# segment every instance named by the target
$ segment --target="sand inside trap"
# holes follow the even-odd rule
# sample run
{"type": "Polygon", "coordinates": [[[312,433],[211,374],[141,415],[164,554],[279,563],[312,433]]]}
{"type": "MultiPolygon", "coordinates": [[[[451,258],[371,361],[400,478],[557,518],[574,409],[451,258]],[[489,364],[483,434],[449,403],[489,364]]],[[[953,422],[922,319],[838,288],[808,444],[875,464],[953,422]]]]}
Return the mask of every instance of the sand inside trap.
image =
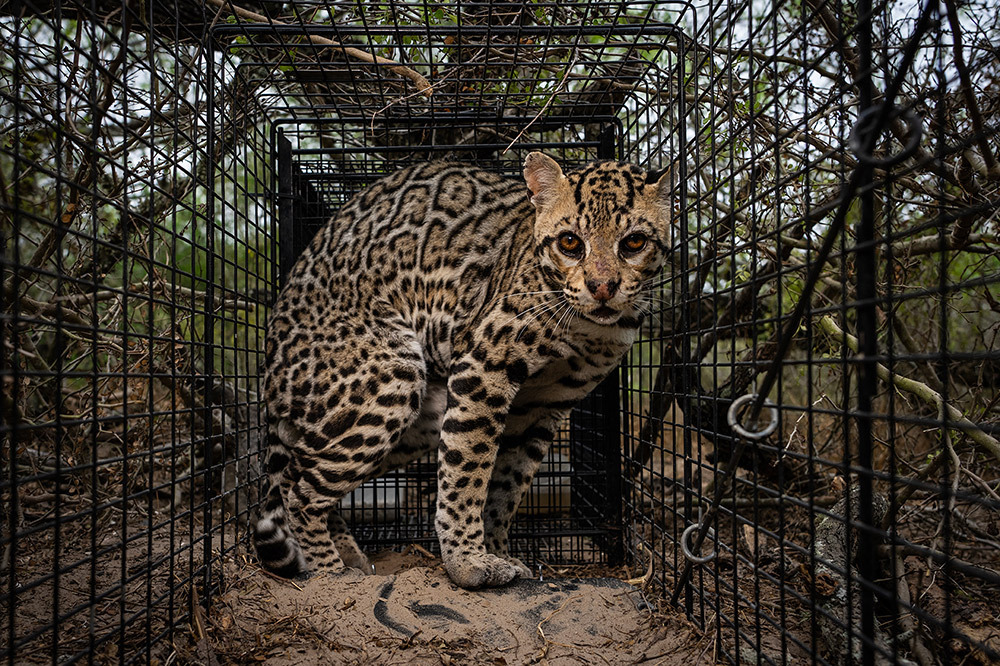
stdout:
{"type": "Polygon", "coordinates": [[[335,664],[683,664],[709,663],[695,644],[696,636],[680,617],[674,627],[664,626],[664,616],[651,613],[639,590],[616,578],[521,580],[503,588],[467,592],[451,583],[439,562],[419,556],[389,553],[373,559],[380,574],[367,576],[353,570],[341,575],[318,575],[306,581],[293,583],[276,579],[249,565],[232,573],[229,586],[207,617],[206,638],[197,644],[197,660],[204,663],[335,664]]]}

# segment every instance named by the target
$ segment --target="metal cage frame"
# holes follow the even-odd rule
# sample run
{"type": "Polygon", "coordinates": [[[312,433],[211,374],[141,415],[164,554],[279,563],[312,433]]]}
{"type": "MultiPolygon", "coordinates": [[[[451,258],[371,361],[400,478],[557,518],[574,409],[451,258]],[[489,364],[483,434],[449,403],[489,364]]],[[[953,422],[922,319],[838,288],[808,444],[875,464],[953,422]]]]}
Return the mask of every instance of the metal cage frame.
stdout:
{"type": "MultiPolygon", "coordinates": [[[[1000,660],[999,409],[1000,195],[1000,65],[990,41],[1000,30],[991,1],[695,3],[651,1],[384,3],[261,0],[152,3],[25,0],[0,5],[0,229],[3,308],[0,314],[0,523],[0,653],[7,663],[160,662],[181,658],[178,650],[235,569],[253,565],[246,532],[256,508],[265,420],[257,389],[267,311],[303,244],[342,202],[379,176],[411,162],[444,156],[517,177],[525,152],[545,149],[568,165],[614,158],[673,175],[677,241],[662,279],[649,286],[651,305],[638,342],[616,372],[578,408],[563,429],[514,526],[513,547],[531,566],[585,564],[638,575],[652,608],[682,611],[713,643],[715,660],[731,663],[985,664],[1000,660]]],[[[343,508],[366,547],[434,546],[431,459],[362,488],[343,508]]]]}

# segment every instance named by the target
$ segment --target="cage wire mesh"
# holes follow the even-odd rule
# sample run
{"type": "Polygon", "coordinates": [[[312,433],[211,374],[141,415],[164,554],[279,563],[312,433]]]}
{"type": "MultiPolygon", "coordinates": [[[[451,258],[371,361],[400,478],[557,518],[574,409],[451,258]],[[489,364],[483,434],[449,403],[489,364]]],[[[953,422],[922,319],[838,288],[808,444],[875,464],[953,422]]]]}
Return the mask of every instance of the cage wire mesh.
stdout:
{"type": "MultiPolygon", "coordinates": [[[[1000,658],[1000,445],[996,439],[1000,273],[997,250],[1000,13],[992,2],[680,2],[468,3],[236,2],[98,2],[17,2],[0,5],[0,208],[3,212],[2,392],[2,651],[7,662],[166,661],[198,625],[228,566],[246,557],[246,524],[254,516],[263,415],[257,392],[267,310],[297,254],[340,204],[377,178],[414,161],[451,158],[517,177],[526,152],[543,149],[568,167],[610,157],[673,173],[677,242],[636,345],[617,373],[581,406],[561,431],[517,518],[512,545],[534,566],[592,563],[625,567],[665,609],[673,600],[710,638],[705,658],[734,663],[992,663],[1000,658]]],[[[431,459],[364,486],[342,506],[367,548],[433,543],[434,467],[431,459]]]]}
{"type": "MultiPolygon", "coordinates": [[[[247,522],[261,416],[255,397],[259,351],[271,282],[268,219],[232,209],[211,176],[217,154],[207,114],[210,88],[205,67],[204,22],[196,28],[132,4],[108,6],[4,3],[0,16],[2,146],[0,150],[3,315],[0,319],[3,424],[2,539],[2,654],[7,663],[87,661],[164,661],[192,621],[192,601],[215,586],[219,559],[237,549],[237,524],[247,522]]],[[[226,162],[248,164],[250,152],[231,143],[226,162]]],[[[258,177],[248,170],[240,181],[245,189],[258,177]]]]}

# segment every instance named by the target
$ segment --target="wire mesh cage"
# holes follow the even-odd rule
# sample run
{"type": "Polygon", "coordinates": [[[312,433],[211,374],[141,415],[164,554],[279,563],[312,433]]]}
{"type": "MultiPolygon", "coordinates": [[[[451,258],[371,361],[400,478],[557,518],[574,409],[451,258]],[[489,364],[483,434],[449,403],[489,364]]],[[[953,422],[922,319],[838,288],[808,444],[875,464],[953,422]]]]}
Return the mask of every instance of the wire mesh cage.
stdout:
{"type": "Polygon", "coordinates": [[[998,598],[996,392],[990,369],[997,363],[995,294],[999,277],[994,239],[997,206],[995,50],[979,52],[996,23],[972,20],[970,6],[808,2],[792,7],[721,6],[696,10],[687,18],[686,69],[673,104],[682,110],[670,135],[682,174],[679,201],[681,246],[645,336],[626,361],[623,428],[626,476],[625,533],[632,559],[652,557],[660,588],[714,634],[718,658],[734,663],[990,663],[998,658],[996,619],[978,624],[998,598]]]}
{"type": "MultiPolygon", "coordinates": [[[[0,8],[0,182],[3,244],[2,381],[3,654],[7,661],[167,661],[223,584],[226,565],[249,554],[245,527],[255,514],[264,413],[257,393],[267,312],[297,255],[340,205],[379,177],[414,162],[448,158],[518,178],[525,154],[542,149],[570,168],[597,159],[623,159],[656,174],[672,167],[677,240],[635,347],[618,372],[581,404],[560,432],[515,521],[512,547],[529,565],[625,564],[664,609],[674,602],[712,639],[712,658],[728,663],[990,663],[1000,658],[1000,505],[996,429],[1000,262],[997,255],[999,14],[990,3],[872,3],[492,2],[293,2],[115,3],[8,3],[0,8]]],[[[434,549],[434,460],[428,459],[360,487],[341,507],[367,549],[417,544],[434,549]]]]}
{"type": "MultiPolygon", "coordinates": [[[[100,7],[4,3],[0,24],[3,140],[0,149],[3,312],[0,324],[3,409],[2,554],[2,652],[6,663],[167,659],[179,627],[192,622],[192,596],[211,590],[220,558],[238,548],[237,526],[248,518],[261,416],[255,396],[259,350],[271,281],[267,220],[234,214],[213,191],[211,130],[206,113],[208,85],[202,54],[205,23],[196,28],[130,6],[100,7]]],[[[246,152],[227,157],[246,163],[246,152]]]]}

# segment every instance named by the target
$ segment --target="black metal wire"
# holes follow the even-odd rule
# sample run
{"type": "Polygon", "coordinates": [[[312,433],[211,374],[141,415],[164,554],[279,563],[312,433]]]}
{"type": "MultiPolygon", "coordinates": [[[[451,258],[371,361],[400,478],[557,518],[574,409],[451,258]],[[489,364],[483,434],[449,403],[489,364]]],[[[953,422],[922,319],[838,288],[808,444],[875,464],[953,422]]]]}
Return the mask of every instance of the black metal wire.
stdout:
{"type": "MultiPolygon", "coordinates": [[[[844,226],[849,208],[860,185],[871,177],[870,167],[875,161],[867,159],[852,174],[841,198],[836,213],[819,250],[792,313],[785,324],[774,358],[760,385],[746,418],[751,424],[759,419],[767,396],[775,385],[792,341],[797,332],[819,278],[844,226]]],[[[900,69],[888,88],[877,114],[860,116],[852,136],[852,145],[857,146],[859,154],[871,155],[891,113],[895,93],[908,69],[900,69]]],[[[938,6],[930,2],[925,5],[917,25],[905,48],[902,67],[907,67],[915,56],[919,43],[928,27],[932,11],[938,6]]],[[[710,528],[719,504],[726,490],[726,484],[717,484],[715,497],[701,522],[701,526],[691,547],[694,552],[699,551],[710,528]]],[[[735,472],[748,444],[748,437],[739,437],[726,468],[730,474],[735,472]]],[[[677,603],[680,591],[687,584],[693,564],[688,562],[675,586],[670,603],[677,603]]],[[[859,283],[869,288],[874,286],[874,271],[870,269],[866,274],[859,273],[859,283]]],[[[874,371],[870,367],[866,381],[870,391],[874,389],[874,371]]],[[[866,235],[859,236],[859,244],[874,239],[870,230],[866,235]]],[[[868,361],[873,362],[875,348],[866,349],[868,361]]],[[[870,328],[867,340],[874,346],[874,330],[870,328]]],[[[911,122],[911,134],[919,142],[919,134],[911,122]]],[[[872,255],[865,264],[869,266],[875,261],[872,255]]],[[[858,405],[862,412],[868,411],[867,407],[858,405]]],[[[913,152],[909,145],[904,152],[913,152]]],[[[870,493],[866,501],[870,507],[870,493]]]]}
{"type": "MultiPolygon", "coordinates": [[[[177,660],[197,603],[210,605],[254,515],[264,421],[257,382],[267,309],[296,255],[340,204],[386,172],[424,159],[457,159],[516,177],[526,151],[544,149],[569,167],[597,158],[623,158],[655,172],[673,166],[676,248],[662,280],[651,284],[652,311],[622,372],[583,404],[563,428],[513,527],[513,548],[530,564],[655,565],[647,592],[671,593],[691,619],[714,638],[720,661],[818,664],[910,658],[922,642],[944,664],[977,652],[996,659],[997,646],[975,638],[963,616],[998,598],[1000,577],[980,549],[996,542],[990,517],[1000,509],[987,449],[967,439],[995,437],[999,357],[989,337],[1000,296],[992,213],[1000,203],[994,180],[974,162],[997,133],[988,57],[970,55],[962,73],[929,2],[900,24],[898,5],[625,3],[600,0],[577,3],[245,3],[261,23],[208,3],[48,3],[38,0],[0,8],[0,197],[3,307],[0,322],[3,549],[3,658],[12,665],[38,653],[47,662],[177,660]],[[755,423],[767,396],[776,403],[777,432],[751,446],[734,434],[725,410],[752,386],[759,395],[743,423],[755,423]],[[305,38],[320,37],[399,61],[434,86],[428,97],[408,75],[305,38]],[[715,559],[694,569],[685,561],[679,541],[701,514],[695,552],[713,524],[715,559]],[[966,132],[949,94],[977,84],[987,121],[966,132]],[[917,380],[976,424],[971,427],[892,383],[917,380]],[[861,556],[839,560],[817,546],[832,524],[861,556]],[[905,584],[918,568],[943,581],[910,598],[905,584]],[[913,625],[919,641],[886,642],[883,634],[913,625]],[[848,607],[832,607],[823,584],[842,590],[848,607]],[[914,117],[934,125],[926,137],[915,132],[914,117]],[[885,570],[903,561],[902,585],[885,570]]],[[[429,459],[369,484],[344,501],[344,512],[367,547],[434,545],[434,461],[429,459]]]]}

